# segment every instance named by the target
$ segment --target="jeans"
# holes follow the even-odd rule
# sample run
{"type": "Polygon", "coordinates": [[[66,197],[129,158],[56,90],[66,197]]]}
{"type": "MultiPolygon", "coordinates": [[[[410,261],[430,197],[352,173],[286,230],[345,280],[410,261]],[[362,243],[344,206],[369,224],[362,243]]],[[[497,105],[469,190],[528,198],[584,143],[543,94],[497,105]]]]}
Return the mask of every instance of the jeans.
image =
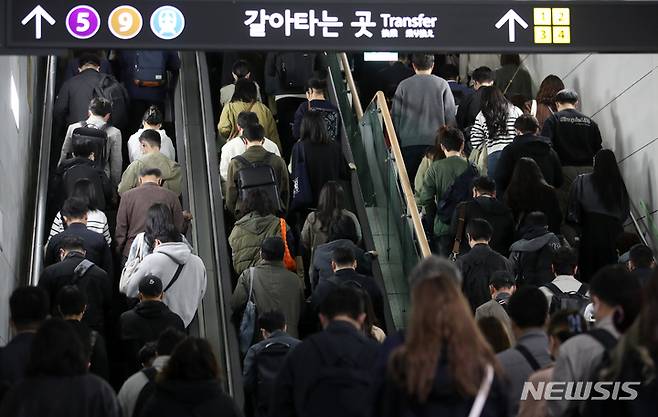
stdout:
{"type": "Polygon", "coordinates": [[[488,154],[487,165],[487,176],[491,178],[495,178],[495,174],[498,162],[502,153],[502,151],[498,151],[493,153],[488,154]]]}

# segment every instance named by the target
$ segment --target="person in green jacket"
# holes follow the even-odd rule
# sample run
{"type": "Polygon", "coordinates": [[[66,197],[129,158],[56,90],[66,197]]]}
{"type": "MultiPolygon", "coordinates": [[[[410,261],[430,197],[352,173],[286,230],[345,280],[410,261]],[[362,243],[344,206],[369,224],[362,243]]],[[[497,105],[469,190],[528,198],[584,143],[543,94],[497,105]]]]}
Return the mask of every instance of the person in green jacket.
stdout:
{"type": "Polygon", "coordinates": [[[139,178],[142,171],[146,169],[156,168],[160,170],[162,174],[162,186],[172,191],[180,196],[182,191],[182,172],[180,166],[177,162],[173,161],[160,152],[161,142],[161,137],[157,130],[147,129],[142,132],[139,138],[141,144],[144,152],[142,157],[132,162],[125,171],[118,186],[118,193],[121,194],[140,185],[139,178]]]}
{"type": "MultiPolygon", "coordinates": [[[[419,199],[424,211],[430,218],[434,217],[436,212],[437,202],[454,182],[456,178],[469,168],[469,162],[462,156],[464,144],[464,138],[462,133],[458,128],[448,127],[441,130],[439,139],[441,147],[445,155],[445,159],[434,160],[425,175],[419,199]]],[[[436,250],[439,254],[446,256],[450,254],[451,241],[450,236],[450,225],[442,222],[439,218],[435,217],[433,232],[435,238],[436,250]]]]}

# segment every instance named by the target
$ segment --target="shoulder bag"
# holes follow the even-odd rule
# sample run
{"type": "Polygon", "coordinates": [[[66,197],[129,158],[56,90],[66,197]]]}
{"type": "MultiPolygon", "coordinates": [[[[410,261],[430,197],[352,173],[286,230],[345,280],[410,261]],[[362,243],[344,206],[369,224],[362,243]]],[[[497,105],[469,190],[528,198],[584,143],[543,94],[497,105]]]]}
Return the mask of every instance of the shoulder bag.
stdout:
{"type": "Polygon", "coordinates": [[[253,267],[249,267],[249,288],[248,297],[240,324],[239,333],[239,346],[242,354],[246,354],[253,340],[255,331],[256,321],[256,305],[253,299],[253,282],[254,280],[253,267]]]}
{"type": "Polygon", "coordinates": [[[138,234],[133,243],[137,245],[135,256],[133,259],[126,263],[121,273],[120,282],[123,282],[131,277],[135,273],[139,266],[144,256],[142,252],[142,248],[144,241],[144,233],[138,234]]]}
{"type": "Polygon", "coordinates": [[[487,365],[484,378],[480,387],[477,395],[473,403],[473,405],[467,417],[479,417],[481,414],[489,394],[493,380],[494,375],[494,371],[492,365],[487,365]]]}

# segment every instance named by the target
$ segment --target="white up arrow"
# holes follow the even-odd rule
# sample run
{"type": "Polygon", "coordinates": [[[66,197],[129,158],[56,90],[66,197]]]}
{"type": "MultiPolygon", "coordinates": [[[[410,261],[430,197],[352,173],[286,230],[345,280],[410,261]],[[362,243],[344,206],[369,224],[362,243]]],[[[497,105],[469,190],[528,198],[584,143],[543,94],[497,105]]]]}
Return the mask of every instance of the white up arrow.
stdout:
{"type": "Polygon", "coordinates": [[[45,19],[51,26],[55,24],[55,20],[42,6],[38,5],[21,21],[21,25],[26,26],[33,18],[35,21],[35,39],[41,39],[42,31],[42,19],[45,19]]]}
{"type": "Polygon", "coordinates": [[[527,29],[528,25],[512,8],[495,24],[496,29],[500,29],[505,23],[509,24],[508,28],[509,32],[509,42],[515,42],[515,22],[519,24],[523,29],[527,29]]]}

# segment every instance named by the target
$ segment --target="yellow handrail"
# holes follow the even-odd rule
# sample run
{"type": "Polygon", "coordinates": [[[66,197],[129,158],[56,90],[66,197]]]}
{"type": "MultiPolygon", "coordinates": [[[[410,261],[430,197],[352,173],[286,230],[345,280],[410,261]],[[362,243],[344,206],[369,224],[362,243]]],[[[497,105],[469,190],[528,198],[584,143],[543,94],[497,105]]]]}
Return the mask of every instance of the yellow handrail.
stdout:
{"type": "Polygon", "coordinates": [[[352,99],[352,104],[357,116],[358,122],[363,118],[364,113],[352,74],[347,54],[343,52],[338,54],[340,58],[346,78],[348,86],[352,99]]]}

